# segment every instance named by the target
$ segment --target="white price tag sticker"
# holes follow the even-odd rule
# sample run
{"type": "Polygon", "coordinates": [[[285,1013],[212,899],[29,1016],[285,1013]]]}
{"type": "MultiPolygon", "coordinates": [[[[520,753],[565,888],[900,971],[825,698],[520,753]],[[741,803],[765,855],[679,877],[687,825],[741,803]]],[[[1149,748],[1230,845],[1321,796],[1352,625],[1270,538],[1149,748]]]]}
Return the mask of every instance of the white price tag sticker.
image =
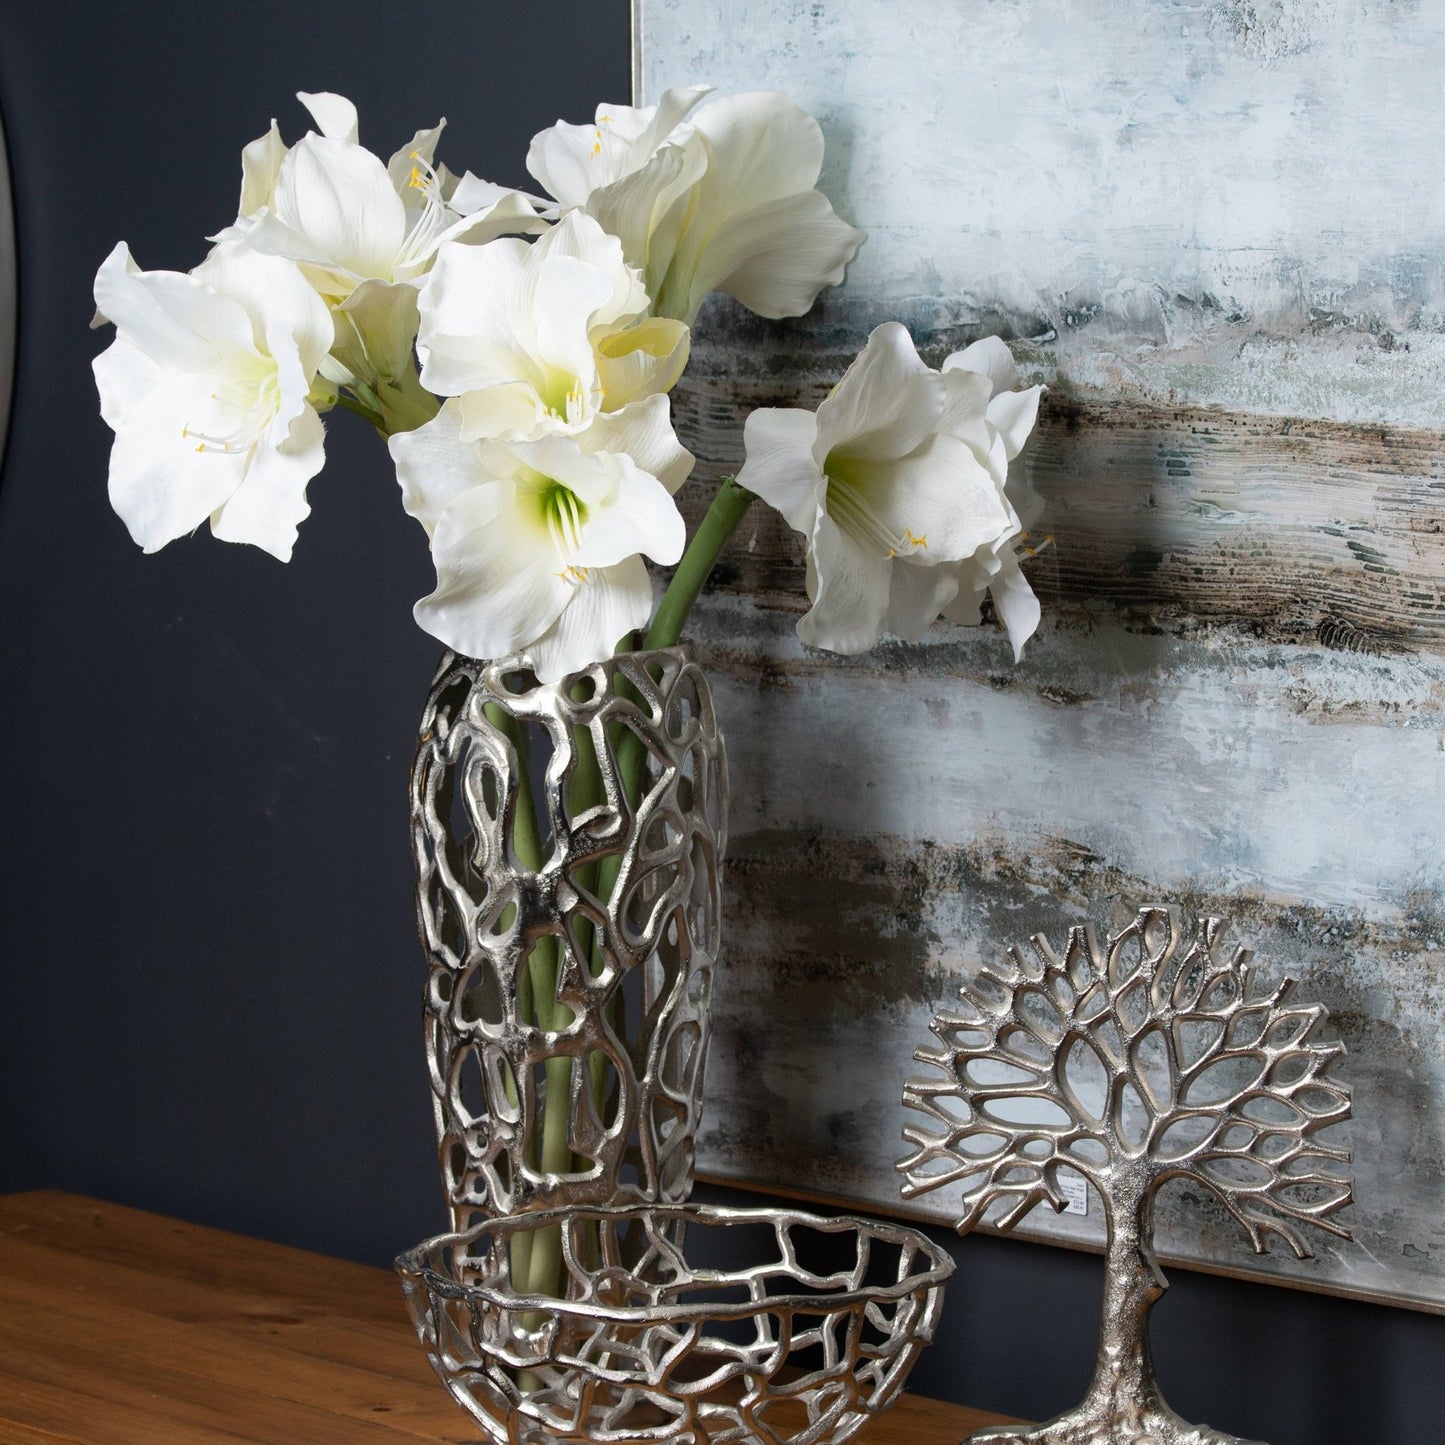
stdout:
{"type": "Polygon", "coordinates": [[[1082,1177],[1072,1173],[1060,1172],[1058,1179],[1060,1189],[1066,1201],[1064,1214],[1088,1215],[1088,1185],[1082,1177]]]}

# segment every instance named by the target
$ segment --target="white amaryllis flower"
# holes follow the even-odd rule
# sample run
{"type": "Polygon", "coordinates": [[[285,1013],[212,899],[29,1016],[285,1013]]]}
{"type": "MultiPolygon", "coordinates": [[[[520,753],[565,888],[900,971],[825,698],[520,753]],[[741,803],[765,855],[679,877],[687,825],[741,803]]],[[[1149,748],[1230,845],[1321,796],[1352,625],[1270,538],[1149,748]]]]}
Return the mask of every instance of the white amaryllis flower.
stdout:
{"type": "Polygon", "coordinates": [[[671,430],[666,397],[656,395],[614,414],[598,414],[586,428],[525,441],[469,440],[458,400],[449,400],[429,424],[390,439],[406,510],[427,529],[438,577],[437,590],[414,606],[417,624],[458,652],[481,658],[527,652],[539,679],[548,683],[612,654],[620,639],[649,620],[653,598],[643,555],[663,564],[675,563],[682,554],[686,530],[673,498],[694,462],[671,430]]]}
{"type": "Polygon", "coordinates": [[[845,654],[865,651],[886,631],[913,642],[957,599],[964,584],[976,609],[975,583],[993,588],[1017,655],[1038,617],[1027,624],[1010,591],[1019,575],[1010,550],[1021,524],[1004,490],[1008,464],[1032,426],[1039,393],[994,392],[993,380],[976,363],[998,361],[992,346],[960,354],[942,374],[921,361],[904,326],[889,322],[877,328],[844,377],[815,413],[791,408],[754,411],[745,422],[746,461],[737,480],[777,509],[807,540],[806,586],[812,606],[797,626],[804,642],[845,654]]]}
{"type": "Polygon", "coordinates": [[[446,246],[421,292],[417,345],[423,386],[440,395],[460,399],[456,411],[467,439],[496,438],[519,440],[588,426],[594,417],[671,388],[687,360],[688,330],[681,322],[646,316],[648,299],[636,273],[624,263],[620,243],[587,215],[572,212],[533,244],[506,238],[481,246],[446,246]]]}
{"type": "Polygon", "coordinates": [[[804,314],[825,286],[839,283],[864,234],[843,222],[817,187],[825,144],[817,122],[785,95],[767,92],[723,96],[695,111],[710,87],[668,89],[655,107],[600,106],[593,126],[560,123],[533,138],[527,169],[564,209],[583,208],[621,241],[627,262],[640,270],[655,314],[692,323],[704,298],[713,290],[726,291],[758,314],[774,318],[804,314]]]}
{"type": "Polygon", "coordinates": [[[104,419],[116,433],[109,470],[110,500],[137,543],[151,553],[210,518],[213,533],[224,540],[251,543],[289,561],[299,522],[309,514],[305,487],[323,464],[323,424],[307,396],[334,335],[328,310],[294,265],[277,258],[222,246],[190,274],[139,271],[123,243],[102,264],[94,286],[99,319],[116,324],[116,339],[93,363],[104,419]]]}
{"type": "Polygon", "coordinates": [[[276,126],[243,150],[243,180],[238,220],[216,238],[294,260],[337,316],[338,381],[356,376],[394,378],[406,370],[416,329],[416,286],[431,267],[441,246],[451,240],[479,244],[502,235],[539,230],[543,224],[527,196],[468,175],[456,180],[434,166],[434,151],[445,122],[421,131],[386,163],[359,144],[357,114],[352,102],[338,95],[301,93],[298,98],[308,107],[319,129],[287,149],[276,126]]]}

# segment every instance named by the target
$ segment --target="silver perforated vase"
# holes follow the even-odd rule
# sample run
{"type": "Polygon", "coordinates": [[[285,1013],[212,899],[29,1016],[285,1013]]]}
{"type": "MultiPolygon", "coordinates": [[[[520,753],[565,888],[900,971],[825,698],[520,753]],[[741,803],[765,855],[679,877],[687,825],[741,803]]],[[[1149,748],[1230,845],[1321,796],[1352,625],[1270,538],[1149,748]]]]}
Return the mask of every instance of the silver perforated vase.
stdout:
{"type": "Polygon", "coordinates": [[[708,1004],[719,939],[720,883],[727,795],[724,750],[706,677],[685,647],[618,656],[553,684],[541,684],[523,661],[486,662],[448,655],[435,678],[423,717],[411,787],[420,934],[430,962],[426,1001],[427,1054],[445,1194],[457,1231],[483,1218],[557,1206],[679,1201],[690,1193],[708,1039],[708,1004]]]}

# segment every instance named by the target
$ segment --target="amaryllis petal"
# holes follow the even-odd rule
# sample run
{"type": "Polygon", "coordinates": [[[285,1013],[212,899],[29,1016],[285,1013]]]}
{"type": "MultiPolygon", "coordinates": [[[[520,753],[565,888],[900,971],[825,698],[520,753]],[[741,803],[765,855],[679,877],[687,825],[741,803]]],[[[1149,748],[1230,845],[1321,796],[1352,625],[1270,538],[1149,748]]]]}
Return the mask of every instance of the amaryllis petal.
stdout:
{"type": "Polygon", "coordinates": [[[914,565],[911,559],[909,564],[894,566],[891,575],[889,601],[884,624],[888,632],[909,643],[920,641],[960,591],[957,569],[944,566],[914,565]]]}
{"type": "Polygon", "coordinates": [[[987,412],[991,390],[989,379],[985,376],[968,370],[954,370],[941,373],[939,380],[943,402],[938,424],[939,430],[965,443],[1002,486],[1007,474],[1007,456],[996,430],[990,425],[987,412]]]}
{"type": "Polygon", "coordinates": [[[97,308],[104,319],[123,329],[130,342],[149,356],[164,356],[171,366],[206,375],[225,351],[248,349],[252,343],[252,324],[243,306],[180,273],[164,271],[140,272],[124,243],[119,243],[102,264],[96,276],[94,290],[97,308]]]}
{"type": "Polygon", "coordinates": [[[598,454],[582,448],[574,436],[551,434],[530,442],[483,444],[484,454],[506,455],[510,460],[509,471],[516,469],[532,489],[545,494],[565,487],[573,507],[561,534],[553,540],[563,547],[567,561],[577,561],[584,534],[583,527],[598,512],[612,506],[618,477],[617,459],[609,454],[598,454]]]}
{"type": "Polygon", "coordinates": [[[1010,550],[1000,556],[1000,571],[990,584],[989,592],[1012,645],[1016,662],[1020,659],[1024,645],[1037,629],[1041,618],[1041,609],[1037,598],[1020,568],[1014,553],[1010,550]]]}
{"type": "Polygon", "coordinates": [[[692,117],[693,128],[708,139],[713,160],[704,189],[708,203],[726,202],[729,211],[738,215],[753,207],[806,192],[817,184],[824,157],[824,137],[816,120],[789,97],[779,92],[750,92],[719,96],[692,117]]]}
{"type": "Polygon", "coordinates": [[[291,259],[349,271],[358,279],[368,277],[391,279],[391,265],[406,236],[406,211],[380,159],[359,146],[323,136],[307,135],[292,148],[282,166],[276,185],[274,209],[277,219],[303,240],[291,259]]]}
{"type": "Polygon", "coordinates": [[[826,480],[813,459],[818,419],[814,414],[798,409],[759,409],[751,412],[744,423],[746,458],[737,481],[779,512],[793,529],[807,534],[822,503],[826,480]]]}
{"type": "Polygon", "coordinates": [[[669,318],[652,317],[615,330],[606,330],[594,336],[595,359],[604,408],[611,411],[651,395],[670,391],[683,373],[690,351],[690,328],[669,318]]]}
{"type": "Polygon", "coordinates": [[[1009,461],[1019,455],[1036,422],[1043,388],[1036,386],[1022,391],[1005,391],[998,394],[990,401],[987,411],[987,419],[1002,441],[1009,461]]]}
{"type": "Polygon", "coordinates": [[[212,533],[222,540],[255,545],[284,562],[290,559],[300,523],[311,513],[306,494],[307,483],[323,467],[324,426],[314,410],[307,408],[292,422],[288,434],[279,446],[258,449],[236,490],[219,506],[212,518],[212,533]]]}
{"type": "Polygon", "coordinates": [[[443,248],[419,295],[420,325],[417,344],[423,386],[443,396],[454,396],[495,382],[516,379],[516,346],[511,323],[511,294],[520,284],[531,251],[521,240],[502,239],[479,247],[451,246],[443,248]]]}
{"type": "Polygon", "coordinates": [[[573,383],[589,398],[598,382],[590,327],[598,312],[608,305],[613,295],[613,279],[598,268],[566,255],[547,257],[547,263],[527,267],[513,296],[510,312],[513,336],[531,332],[529,351],[549,373],[557,373],[566,380],[560,397],[549,385],[543,397],[564,417],[573,383]]]}
{"type": "Polygon", "coordinates": [[[921,360],[905,326],[890,321],[876,328],[835,389],[818,408],[815,453],[823,466],[833,450],[854,459],[893,458],[907,455],[937,430],[942,415],[945,396],[937,375],[921,360]]]}
{"type": "Polygon", "coordinates": [[[419,322],[416,289],[375,280],[364,281],[335,309],[333,353],[355,376],[389,380],[404,376],[411,364],[413,345],[419,322]]]}
{"type": "Polygon", "coordinates": [[[274,117],[267,132],[244,147],[242,153],[242,186],[237,215],[241,217],[250,216],[262,207],[271,205],[279,171],[288,149],[281,137],[277,123],[274,117]]]}
{"type": "Polygon", "coordinates": [[[294,360],[295,374],[282,379],[294,383],[302,397],[333,343],[334,327],[327,308],[296,267],[239,246],[219,245],[191,274],[194,279],[241,304],[250,315],[260,319],[265,350],[284,366],[294,360]]]}
{"type": "Polygon", "coordinates": [[[564,208],[584,206],[595,191],[639,170],[711,89],[701,85],[667,90],[655,107],[599,105],[593,125],[575,125],[560,121],[534,137],[527,156],[527,169],[564,208]]]}
{"type": "Polygon", "coordinates": [[[641,470],[656,477],[670,495],[675,495],[691,473],[695,458],[679,441],[670,421],[670,406],[665,396],[654,395],[616,412],[599,414],[578,438],[579,444],[592,450],[623,454],[631,458],[641,470]]]}
{"type": "Polygon", "coordinates": [[[565,256],[587,263],[612,282],[612,295],[592,315],[593,326],[611,326],[626,318],[638,317],[647,310],[649,299],[636,272],[625,266],[621,242],[583,214],[574,212],[564,216],[545,234],[546,254],[554,256],[565,256]]]}
{"type": "Polygon", "coordinates": [[[807,644],[850,656],[865,651],[877,643],[888,606],[890,583],[889,560],[865,549],[846,534],[825,511],[816,520],[808,553],[808,592],[814,607],[797,623],[798,636],[807,644]]]}
{"type": "Polygon", "coordinates": [[[421,524],[430,538],[443,512],[461,495],[494,479],[483,465],[480,448],[462,442],[460,408],[454,400],[444,403],[437,416],[417,429],[391,436],[388,443],[402,491],[404,509],[421,524]]]}
{"type": "Polygon", "coordinates": [[[545,226],[537,213],[547,205],[544,199],[482,179],[469,171],[459,178],[447,199],[449,207],[461,217],[498,213],[505,208],[509,219],[528,222],[509,234],[519,234],[523,230],[544,230],[545,226]]]}
{"type": "Polygon", "coordinates": [[[864,233],[840,220],[823,193],[813,190],[758,206],[722,229],[699,259],[698,266],[690,281],[689,314],[694,314],[709,291],[718,290],[731,295],[755,313],[774,319],[806,314],[823,287],[841,284],[847,267],[864,239],[864,233]]]}
{"type": "Polygon", "coordinates": [[[691,215],[658,293],[657,310],[690,321],[709,290],[724,288],[768,317],[799,315],[808,309],[824,285],[838,282],[863,236],[837,218],[825,197],[814,191],[823,159],[823,135],[816,121],[787,97],[770,91],[720,97],[698,111],[691,123],[708,150],[708,166],[695,187],[691,215]]]}
{"type": "Polygon", "coordinates": [[[139,348],[130,344],[119,345],[113,344],[93,360],[92,366],[100,396],[102,418],[113,430],[117,430],[139,411],[155,402],[162,375],[161,368],[139,348]]]}
{"type": "MultiPolygon", "coordinates": [[[[646,165],[593,192],[587,202],[587,210],[607,232],[620,238],[627,263],[641,271],[648,294],[655,297],[663,288],[667,271],[694,210],[695,188],[707,169],[708,153],[702,140],[694,135],[685,141],[663,145],[646,165]]],[[[690,324],[691,316],[676,317],[690,324]]]]}
{"type": "Polygon", "coordinates": [[[499,383],[465,392],[455,399],[464,437],[470,442],[492,439],[518,440],[537,435],[553,420],[533,384],[525,380],[499,383]]]}
{"type": "Polygon", "coordinates": [[[986,421],[1003,442],[1006,458],[1011,460],[1019,454],[1036,421],[1042,386],[1019,390],[1019,373],[1008,346],[999,337],[985,337],[945,359],[941,369],[946,374],[962,371],[975,373],[987,378],[991,389],[986,421]]]}
{"type": "Polygon", "coordinates": [[[989,336],[976,341],[960,351],[952,354],[943,361],[941,370],[945,372],[957,369],[968,370],[985,376],[990,380],[991,394],[1018,389],[1019,382],[1017,368],[1008,346],[998,336],[989,336]]]}
{"type": "Polygon", "coordinates": [[[545,526],[540,524],[536,500],[519,494],[514,481],[487,482],[456,497],[437,520],[431,543],[439,581],[435,591],[415,604],[414,614],[420,627],[456,650],[475,657],[501,656],[519,650],[549,628],[571,599],[574,589],[558,570],[545,526]]]}
{"type": "Polygon", "coordinates": [[[526,159],[526,169],[542,187],[564,207],[584,206],[593,190],[618,178],[622,173],[621,157],[606,147],[595,125],[559,122],[533,136],[526,159]]]}
{"type": "Polygon", "coordinates": [[[639,553],[666,567],[678,563],[686,543],[686,527],[671,495],[657,478],[643,471],[625,453],[614,456],[618,469],[614,491],[607,506],[597,508],[595,516],[589,517],[575,555],[577,566],[588,568],[613,566],[639,553]]]}
{"type": "MultiPolygon", "coordinates": [[[[176,538],[190,534],[224,504],[240,482],[238,461],[224,456],[197,454],[194,444],[183,436],[179,415],[163,399],[146,413],[133,414],[125,428],[117,430],[110,457],[108,488],[110,504],[125,524],[133,540],[147,553],[155,552],[176,538]]],[[[111,354],[126,345],[119,340],[94,362],[97,384],[104,390],[111,354]]]]}
{"type": "Polygon", "coordinates": [[[1005,533],[1014,518],[992,478],[966,445],[948,435],[933,436],[906,457],[872,463],[865,472],[851,468],[830,485],[862,492],[853,505],[866,506],[880,528],[880,544],[915,556],[924,553],[938,562],[961,560],[1005,533]],[[904,547],[890,539],[903,539],[904,547]]]}
{"type": "Polygon", "coordinates": [[[591,569],[551,628],[526,648],[540,681],[552,682],[611,655],[625,635],[646,625],[652,609],[652,593],[647,571],[640,558],[632,557],[612,567],[591,569]]]}
{"type": "Polygon", "coordinates": [[[957,593],[953,600],[944,604],[940,612],[945,620],[963,626],[979,626],[982,620],[982,603],[987,594],[987,586],[976,589],[965,589],[961,584],[957,593]]]}
{"type": "MultiPolygon", "coordinates": [[[[677,129],[715,89],[704,82],[687,86],[670,87],[662,93],[656,106],[632,111],[631,133],[634,137],[635,155],[650,154],[670,136],[674,134],[677,129]]],[[[612,107],[599,107],[598,124],[605,124],[612,107]]],[[[624,126],[628,124],[628,116],[618,112],[614,123],[624,126]]]]}
{"type": "Polygon", "coordinates": [[[357,110],[354,104],[344,96],[329,92],[307,93],[298,91],[297,98],[311,114],[322,136],[352,145],[359,144],[359,127],[357,110]]]}

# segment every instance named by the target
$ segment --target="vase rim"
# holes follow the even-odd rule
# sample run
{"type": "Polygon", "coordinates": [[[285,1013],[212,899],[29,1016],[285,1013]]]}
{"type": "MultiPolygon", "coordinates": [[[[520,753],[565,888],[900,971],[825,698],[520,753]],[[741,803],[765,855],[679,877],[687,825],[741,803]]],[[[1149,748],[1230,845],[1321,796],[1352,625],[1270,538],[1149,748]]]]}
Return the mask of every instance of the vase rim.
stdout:
{"type": "MultiPolygon", "coordinates": [[[[684,639],[666,646],[653,648],[641,647],[630,651],[617,653],[565,674],[553,683],[538,682],[537,686],[559,686],[571,680],[583,677],[599,669],[614,669],[627,660],[667,656],[674,656],[686,662],[696,661],[696,649],[692,642],[684,639]]],[[[522,671],[535,673],[535,669],[526,650],[496,658],[479,658],[448,648],[443,651],[437,671],[438,677],[457,665],[471,666],[479,670],[501,672],[522,671]]]]}

